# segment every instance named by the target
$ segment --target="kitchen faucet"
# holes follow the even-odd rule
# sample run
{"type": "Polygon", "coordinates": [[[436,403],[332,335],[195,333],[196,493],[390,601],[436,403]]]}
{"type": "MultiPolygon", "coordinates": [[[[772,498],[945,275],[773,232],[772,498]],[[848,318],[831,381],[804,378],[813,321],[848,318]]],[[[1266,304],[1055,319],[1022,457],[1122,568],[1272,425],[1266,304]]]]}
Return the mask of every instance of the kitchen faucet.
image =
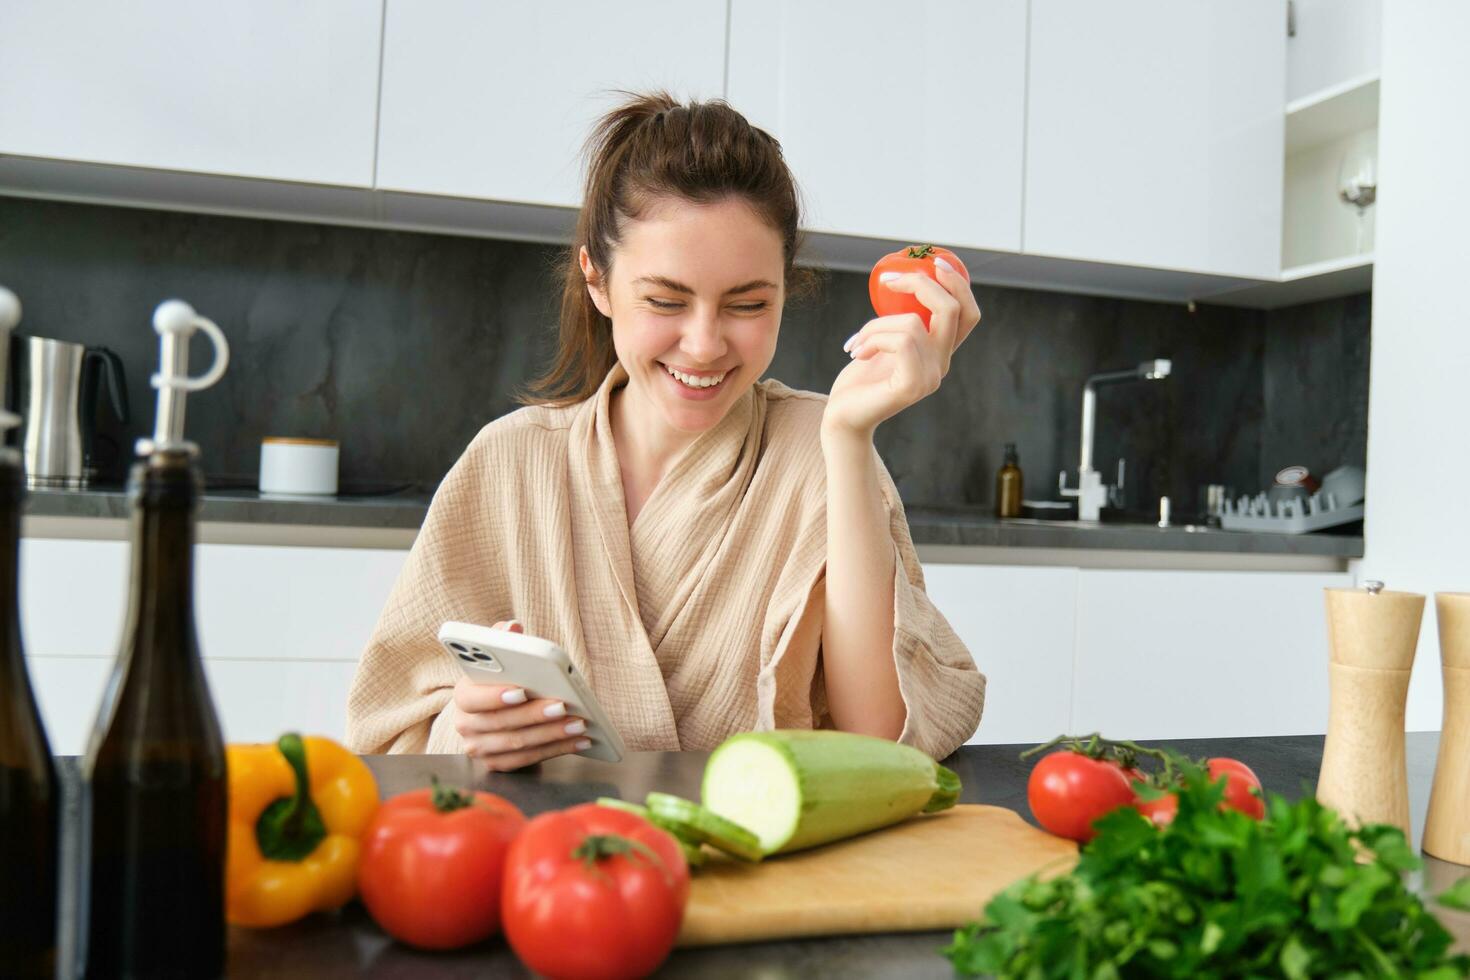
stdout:
{"type": "Polygon", "coordinates": [[[1096,386],[1138,380],[1152,381],[1167,378],[1173,369],[1170,359],[1155,359],[1139,364],[1135,369],[1097,373],[1088,378],[1083,391],[1080,456],[1078,488],[1066,487],[1066,470],[1059,473],[1058,490],[1063,497],[1078,497],[1078,515],[1080,520],[1097,521],[1114,488],[1120,492],[1123,484],[1123,462],[1119,460],[1117,488],[1103,484],[1101,475],[1093,466],[1096,405],[1096,386]]]}

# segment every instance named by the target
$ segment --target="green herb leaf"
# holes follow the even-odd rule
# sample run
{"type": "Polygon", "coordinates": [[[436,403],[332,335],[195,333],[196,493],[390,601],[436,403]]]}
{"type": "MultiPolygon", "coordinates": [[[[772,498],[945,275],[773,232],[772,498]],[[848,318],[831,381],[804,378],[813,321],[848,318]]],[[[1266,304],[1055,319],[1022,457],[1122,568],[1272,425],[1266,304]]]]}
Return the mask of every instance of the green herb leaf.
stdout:
{"type": "Polygon", "coordinates": [[[1461,879],[1448,889],[1440,894],[1437,900],[1439,904],[1449,908],[1464,911],[1470,911],[1470,875],[1461,879]]]}
{"type": "MultiPolygon", "coordinates": [[[[1130,807],[1116,810],[1097,822],[1098,835],[1083,850],[1073,873],[1044,881],[1032,877],[1012,885],[989,902],[979,920],[959,930],[944,952],[960,975],[990,974],[1034,980],[1128,977],[1232,978],[1237,977],[1417,977],[1438,980],[1470,975],[1470,957],[1449,955],[1451,936],[1404,883],[1404,872],[1420,865],[1401,832],[1385,825],[1352,829],[1308,793],[1296,803],[1266,793],[1266,818],[1260,822],[1220,806],[1224,788],[1190,760],[1171,757],[1166,768],[1177,776],[1178,811],[1173,823],[1162,831],[1130,807]]],[[[1470,909],[1469,877],[1439,898],[1445,907],[1470,909]]]]}

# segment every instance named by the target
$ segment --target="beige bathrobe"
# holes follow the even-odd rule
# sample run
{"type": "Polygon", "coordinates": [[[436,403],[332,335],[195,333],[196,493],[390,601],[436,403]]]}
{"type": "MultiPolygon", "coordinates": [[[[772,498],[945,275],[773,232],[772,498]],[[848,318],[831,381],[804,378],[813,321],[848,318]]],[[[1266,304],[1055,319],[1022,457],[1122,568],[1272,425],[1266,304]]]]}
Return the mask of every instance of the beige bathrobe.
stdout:
{"type": "MultiPolygon", "coordinates": [[[[515,617],[529,634],[551,639],[567,650],[631,750],[710,749],[731,734],[754,729],[829,727],[820,653],[825,559],[825,468],[818,430],[827,396],[791,389],[774,380],[760,381],[677,459],[629,528],[609,413],[609,396],[628,376],[616,364],[594,396],[570,407],[524,407],[485,426],[444,479],[360,663],[348,701],[348,744],[359,753],[462,753],[449,700],[459,671],[435,641],[446,619],[488,624],[515,617]]],[[[977,729],[986,683],[963,644],[927,596],[901,503],[880,458],[873,453],[889,517],[895,559],[893,656],[908,716],[900,739],[938,758],[949,754],[977,729]]]]}

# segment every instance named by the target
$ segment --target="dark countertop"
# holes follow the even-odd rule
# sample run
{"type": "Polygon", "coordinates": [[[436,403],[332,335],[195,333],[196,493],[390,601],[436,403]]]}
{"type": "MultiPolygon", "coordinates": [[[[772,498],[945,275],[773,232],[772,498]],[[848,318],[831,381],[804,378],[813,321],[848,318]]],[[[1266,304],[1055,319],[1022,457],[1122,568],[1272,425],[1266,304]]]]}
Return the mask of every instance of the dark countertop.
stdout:
{"type": "MultiPolygon", "coordinates": [[[[1318,533],[1301,535],[1231,532],[1182,524],[1162,529],[1146,523],[1128,524],[998,520],[986,508],[912,505],[905,507],[914,544],[1019,548],[1086,549],[1210,553],[1303,555],[1348,558],[1362,557],[1364,549],[1360,528],[1351,534],[1318,533]]],[[[417,487],[396,492],[325,497],[263,495],[252,489],[206,489],[200,515],[203,522],[416,530],[424,519],[432,494],[417,487]]],[[[127,497],[121,489],[97,489],[84,491],[34,490],[28,494],[26,514],[34,516],[127,518],[127,497]]]]}
{"type": "MultiPolygon", "coordinates": [[[[275,930],[230,929],[228,969],[230,977],[530,977],[499,938],[465,951],[440,954],[420,953],[389,940],[354,902],[338,914],[313,916],[302,922],[275,930]]],[[[467,758],[447,756],[381,756],[368,758],[384,797],[426,785],[431,772],[446,781],[474,785],[506,796],[529,815],[609,796],[640,799],[652,788],[696,798],[706,753],[635,753],[618,765],[565,757],[526,773],[483,775],[467,758]]],[[[951,978],[949,964],[936,951],[948,941],[949,933],[916,933],[788,941],[676,951],[657,976],[775,980],[800,977],[883,978],[897,976],[951,978]]],[[[1323,736],[1161,741],[1192,756],[1232,756],[1248,762],[1268,789],[1295,799],[1313,783],[1321,763],[1323,736]]],[[[963,802],[1006,806],[1031,819],[1025,804],[1025,784],[1030,765],[1017,759],[1021,746],[967,746],[945,761],[964,781],[963,802]]],[[[1407,752],[1411,823],[1417,834],[1425,817],[1438,739],[1436,732],[1408,735],[1407,752]]],[[[75,869],[77,760],[63,759],[60,768],[66,787],[64,865],[75,869]]],[[[1426,867],[1410,884],[1437,894],[1470,870],[1426,857],[1426,867]]],[[[1470,914],[1435,910],[1463,944],[1470,940],[1470,914]]],[[[62,942],[69,942],[64,919],[62,942]]]]}

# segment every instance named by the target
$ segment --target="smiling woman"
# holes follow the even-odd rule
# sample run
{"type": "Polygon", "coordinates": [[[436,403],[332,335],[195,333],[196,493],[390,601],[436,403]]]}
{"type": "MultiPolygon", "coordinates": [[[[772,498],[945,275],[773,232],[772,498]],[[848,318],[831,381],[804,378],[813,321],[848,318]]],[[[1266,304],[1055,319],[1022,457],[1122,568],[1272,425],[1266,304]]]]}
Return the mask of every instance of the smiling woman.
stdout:
{"type": "Polygon", "coordinates": [[[796,266],[800,218],[796,186],[775,141],[722,101],[682,104],[657,94],[633,97],[602,120],[591,136],[584,205],[566,267],[557,359],[528,389],[525,407],[487,425],[446,477],[360,665],[349,703],[349,741],[361,752],[467,752],[492,769],[510,769],[583,748],[581,720],[519,689],[470,684],[437,651],[434,634],[445,619],[516,626],[566,648],[631,749],[706,749],[745,729],[833,727],[899,739],[940,758],[964,742],[980,721],[985,678],[926,593],[901,503],[871,440],[877,424],[937,389],[954,350],[980,318],[967,279],[951,270],[887,282],[932,312],[928,330],[913,313],[875,318],[854,335],[853,358],[825,396],[760,379],[772,362],[786,299],[811,287],[811,273],[796,266]]]}

